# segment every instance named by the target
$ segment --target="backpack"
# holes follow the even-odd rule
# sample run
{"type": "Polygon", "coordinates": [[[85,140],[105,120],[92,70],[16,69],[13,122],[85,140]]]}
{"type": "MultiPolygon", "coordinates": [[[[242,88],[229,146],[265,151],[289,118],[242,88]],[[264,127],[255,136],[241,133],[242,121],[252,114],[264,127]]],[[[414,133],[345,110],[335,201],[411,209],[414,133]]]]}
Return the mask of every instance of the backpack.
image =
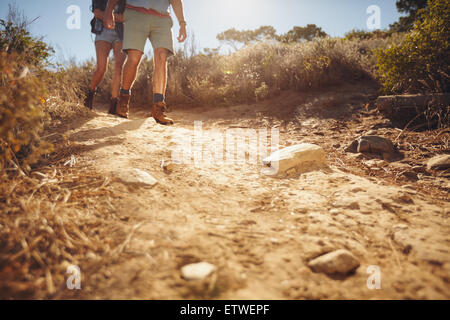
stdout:
{"type": "MultiPolygon", "coordinates": [[[[91,32],[95,34],[101,34],[103,30],[104,26],[102,21],[94,17],[90,22],[91,26],[91,32]]],[[[106,8],[108,0],[92,0],[91,11],[93,12],[97,9],[98,9],[105,12],[106,8]]],[[[115,13],[121,14],[125,11],[126,1],[127,0],[119,0],[117,6],[118,4],[118,9],[115,13]]],[[[116,27],[115,29],[121,39],[123,39],[123,23],[116,23],[116,27]]]]}

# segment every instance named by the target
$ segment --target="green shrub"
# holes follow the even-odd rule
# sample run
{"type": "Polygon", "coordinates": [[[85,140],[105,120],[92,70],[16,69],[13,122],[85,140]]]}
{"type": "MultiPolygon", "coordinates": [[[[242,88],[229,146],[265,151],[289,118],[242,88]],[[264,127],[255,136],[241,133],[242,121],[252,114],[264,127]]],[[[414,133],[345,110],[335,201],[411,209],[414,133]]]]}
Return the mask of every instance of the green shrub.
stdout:
{"type": "Polygon", "coordinates": [[[409,33],[401,44],[393,46],[385,50],[379,50],[377,53],[377,64],[379,77],[383,85],[386,94],[407,92],[411,93],[428,92],[449,92],[450,87],[449,78],[450,71],[449,67],[450,47],[449,49],[450,29],[450,5],[448,0],[429,0],[427,8],[421,11],[419,19],[415,23],[414,29],[409,33]]]}
{"type": "MultiPolygon", "coordinates": [[[[262,41],[245,47],[230,55],[202,54],[187,56],[181,51],[169,60],[168,75],[167,100],[169,104],[192,104],[204,106],[213,105],[228,105],[238,103],[248,103],[276,96],[280,91],[293,89],[301,91],[321,88],[332,85],[336,85],[357,80],[374,78],[376,60],[373,51],[378,48],[387,46],[390,41],[401,42],[402,36],[394,35],[387,40],[383,37],[364,40],[357,38],[353,40],[325,38],[299,43],[287,44],[276,41],[262,41]]],[[[133,88],[132,105],[144,107],[150,105],[152,100],[151,83],[154,68],[152,59],[144,58],[141,63],[139,73],[133,88]]],[[[104,93],[109,93],[112,72],[108,72],[102,85],[104,93]]],[[[88,71],[86,64],[77,68],[88,71]]]]}
{"type": "Polygon", "coordinates": [[[32,37],[24,27],[20,27],[11,22],[0,21],[0,169],[4,168],[13,162],[25,169],[38,160],[42,154],[48,152],[51,148],[49,144],[42,142],[39,135],[42,131],[45,115],[43,108],[46,102],[47,91],[45,83],[42,79],[46,72],[44,68],[52,51],[45,43],[32,37]]]}
{"type": "Polygon", "coordinates": [[[50,145],[42,142],[39,135],[42,129],[43,125],[44,114],[42,110],[42,106],[45,102],[45,88],[43,82],[29,72],[28,67],[21,65],[18,61],[22,60],[19,55],[14,53],[0,52],[0,165],[2,170],[13,161],[17,165],[23,164],[25,168],[30,164],[35,163],[42,154],[50,150],[50,145]]]}
{"type": "Polygon", "coordinates": [[[22,63],[36,67],[41,67],[48,62],[48,59],[53,51],[47,44],[31,36],[28,31],[24,28],[16,25],[12,22],[8,22],[0,19],[0,51],[10,53],[17,53],[16,59],[20,63],[22,63]]]}
{"type": "Polygon", "coordinates": [[[345,39],[349,40],[353,40],[357,39],[361,40],[380,39],[384,39],[388,38],[392,36],[392,32],[390,31],[381,30],[369,31],[355,29],[345,34],[345,39]]]}

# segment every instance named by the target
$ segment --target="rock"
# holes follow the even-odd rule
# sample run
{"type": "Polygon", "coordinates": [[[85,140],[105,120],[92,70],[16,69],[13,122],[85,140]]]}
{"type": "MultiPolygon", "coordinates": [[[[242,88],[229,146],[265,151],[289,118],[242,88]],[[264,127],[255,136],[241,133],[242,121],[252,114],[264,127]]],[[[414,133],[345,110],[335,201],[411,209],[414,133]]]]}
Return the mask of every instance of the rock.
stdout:
{"type": "Polygon", "coordinates": [[[418,175],[413,171],[405,171],[401,173],[403,174],[402,175],[409,180],[414,181],[415,181],[419,180],[418,175]]]}
{"type": "Polygon", "coordinates": [[[358,268],[360,264],[357,258],[353,254],[348,251],[344,249],[340,249],[326,254],[314,259],[307,264],[314,272],[329,274],[346,274],[358,268]]]}
{"type": "Polygon", "coordinates": [[[174,164],[170,161],[162,160],[161,164],[161,168],[163,169],[165,173],[171,173],[173,172],[175,168],[174,164]]]}
{"type": "Polygon", "coordinates": [[[346,152],[357,153],[371,153],[383,155],[384,154],[395,154],[396,152],[395,148],[392,142],[385,138],[379,136],[371,135],[366,135],[368,136],[363,136],[356,140],[351,143],[345,150],[346,152]]]}
{"type": "Polygon", "coordinates": [[[97,255],[94,252],[90,251],[84,256],[89,260],[95,260],[97,259],[97,255]]]}
{"type": "Polygon", "coordinates": [[[269,175],[284,176],[291,174],[299,174],[314,170],[316,170],[327,166],[327,163],[325,151],[319,146],[312,144],[298,144],[279,150],[263,160],[263,164],[270,168],[265,173],[269,175]]]}
{"type": "Polygon", "coordinates": [[[181,269],[181,273],[183,278],[187,280],[201,280],[207,277],[211,274],[216,271],[216,267],[213,265],[209,263],[205,262],[201,262],[199,263],[191,264],[183,266],[181,269]]]}
{"type": "Polygon", "coordinates": [[[427,174],[426,167],[422,166],[414,166],[413,165],[412,170],[417,173],[427,174]]]}
{"type": "Polygon", "coordinates": [[[372,159],[370,160],[364,161],[363,164],[369,167],[382,167],[386,165],[386,162],[383,160],[376,159],[372,159]]]}
{"type": "Polygon", "coordinates": [[[114,175],[125,184],[136,185],[153,186],[157,184],[158,181],[148,173],[145,171],[138,169],[130,169],[128,170],[119,170],[113,173],[113,175],[114,175]]]}
{"type": "Polygon", "coordinates": [[[404,171],[411,169],[411,168],[408,164],[396,162],[393,162],[389,163],[389,165],[391,168],[399,170],[404,171]]]}
{"type": "Polygon", "coordinates": [[[386,153],[394,153],[395,151],[394,147],[391,141],[382,137],[376,136],[362,136],[358,141],[359,145],[357,151],[360,153],[377,153],[381,154],[386,153]]]}
{"type": "Polygon", "coordinates": [[[434,157],[427,162],[427,169],[430,170],[445,170],[450,168],[450,155],[440,155],[434,157]]]}
{"type": "Polygon", "coordinates": [[[358,144],[358,140],[354,140],[348,147],[343,150],[346,152],[353,153],[357,153],[359,142],[358,144]]]}

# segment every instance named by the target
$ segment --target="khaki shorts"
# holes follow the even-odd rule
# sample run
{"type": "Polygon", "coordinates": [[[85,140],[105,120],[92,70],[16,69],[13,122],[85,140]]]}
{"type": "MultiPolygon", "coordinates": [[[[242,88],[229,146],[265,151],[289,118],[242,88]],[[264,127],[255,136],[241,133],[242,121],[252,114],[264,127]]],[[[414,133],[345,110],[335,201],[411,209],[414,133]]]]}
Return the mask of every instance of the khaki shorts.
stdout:
{"type": "Polygon", "coordinates": [[[134,49],[144,52],[144,50],[147,38],[149,39],[154,50],[158,48],[165,48],[169,50],[169,56],[174,54],[172,29],[173,23],[172,18],[166,17],[160,17],[143,13],[130,9],[126,9],[124,13],[124,31],[123,50],[134,49]]]}

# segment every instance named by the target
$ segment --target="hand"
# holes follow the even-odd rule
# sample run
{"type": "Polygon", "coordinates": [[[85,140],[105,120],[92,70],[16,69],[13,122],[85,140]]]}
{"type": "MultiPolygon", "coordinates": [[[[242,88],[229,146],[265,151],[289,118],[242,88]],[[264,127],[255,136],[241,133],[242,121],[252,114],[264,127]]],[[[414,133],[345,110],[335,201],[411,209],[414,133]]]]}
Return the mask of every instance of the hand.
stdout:
{"type": "Polygon", "coordinates": [[[108,29],[114,29],[115,27],[115,18],[113,12],[113,11],[106,10],[104,14],[103,23],[104,23],[104,27],[108,29]]]}
{"type": "Polygon", "coordinates": [[[185,23],[180,25],[180,29],[178,38],[177,38],[180,43],[184,42],[185,41],[187,37],[186,25],[185,23]]]}

